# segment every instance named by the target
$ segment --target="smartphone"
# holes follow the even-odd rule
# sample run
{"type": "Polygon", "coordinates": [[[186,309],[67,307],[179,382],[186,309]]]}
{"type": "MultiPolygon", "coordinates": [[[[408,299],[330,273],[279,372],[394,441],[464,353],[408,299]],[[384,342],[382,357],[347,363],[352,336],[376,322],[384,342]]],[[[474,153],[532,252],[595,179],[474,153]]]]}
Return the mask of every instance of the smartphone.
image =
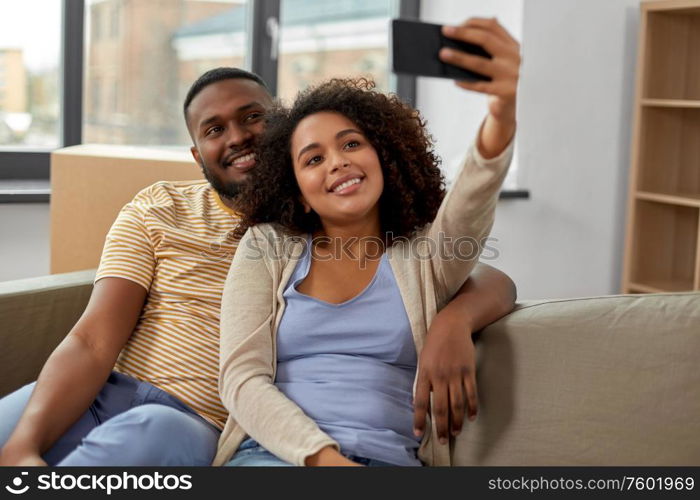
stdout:
{"type": "Polygon", "coordinates": [[[453,48],[471,54],[491,59],[492,55],[485,51],[481,46],[448,38],[441,33],[442,25],[395,19],[397,20],[392,20],[391,28],[392,46],[392,70],[397,73],[473,81],[491,81],[490,77],[442,62],[438,57],[439,50],[443,47],[453,48]]]}

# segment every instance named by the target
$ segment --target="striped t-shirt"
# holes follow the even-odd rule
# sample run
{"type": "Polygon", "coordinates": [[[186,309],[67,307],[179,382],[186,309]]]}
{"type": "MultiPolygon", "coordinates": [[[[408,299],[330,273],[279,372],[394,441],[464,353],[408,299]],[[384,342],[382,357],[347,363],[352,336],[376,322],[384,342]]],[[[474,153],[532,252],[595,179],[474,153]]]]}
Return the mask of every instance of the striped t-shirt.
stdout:
{"type": "Polygon", "coordinates": [[[149,292],[140,317],[133,333],[118,358],[115,370],[150,383],[179,398],[203,417],[220,428],[224,426],[227,414],[218,396],[218,367],[220,306],[223,287],[237,243],[231,236],[240,218],[225,205],[207,181],[184,181],[180,182],[159,182],[143,190],[123,208],[108,234],[96,278],[117,277],[130,280],[144,287],[149,292]]]}

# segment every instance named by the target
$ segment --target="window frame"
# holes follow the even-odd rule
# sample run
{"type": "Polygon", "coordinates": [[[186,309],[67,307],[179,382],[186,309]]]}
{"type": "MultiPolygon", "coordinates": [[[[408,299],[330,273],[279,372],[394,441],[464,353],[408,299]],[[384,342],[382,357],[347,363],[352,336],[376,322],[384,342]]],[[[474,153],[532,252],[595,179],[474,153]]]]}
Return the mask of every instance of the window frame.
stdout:
{"type": "MultiPolygon", "coordinates": [[[[82,143],[85,42],[85,0],[62,0],[61,61],[59,68],[61,84],[60,99],[60,117],[59,143],[56,148],[26,148],[9,146],[0,148],[0,180],[50,180],[50,155],[53,150],[82,143]]],[[[273,43],[273,33],[269,26],[279,25],[281,0],[250,0],[248,28],[248,45],[250,68],[266,81],[272,94],[276,96],[278,60],[272,57],[273,43]]],[[[397,75],[396,80],[396,93],[415,106],[416,82],[415,76],[397,75]]],[[[419,19],[421,0],[396,0],[398,4],[398,16],[405,19],[419,19]]]]}
{"type": "MultiPolygon", "coordinates": [[[[82,127],[83,46],[84,42],[84,0],[63,0],[62,9],[61,53],[60,76],[60,113],[59,144],[56,149],[81,143],[82,127]]],[[[0,180],[48,180],[50,176],[50,154],[55,149],[35,148],[15,148],[9,146],[0,148],[0,180]]]]}

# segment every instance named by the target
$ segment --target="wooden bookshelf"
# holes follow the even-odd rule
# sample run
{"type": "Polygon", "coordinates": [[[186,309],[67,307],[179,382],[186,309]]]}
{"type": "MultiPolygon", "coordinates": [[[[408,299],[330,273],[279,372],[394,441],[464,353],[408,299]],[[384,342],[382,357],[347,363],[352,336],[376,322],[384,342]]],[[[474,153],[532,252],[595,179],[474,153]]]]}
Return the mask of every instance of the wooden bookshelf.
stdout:
{"type": "Polygon", "coordinates": [[[700,100],[693,100],[671,99],[642,99],[642,105],[646,107],[654,107],[677,108],[700,108],[700,100]]]}
{"type": "Polygon", "coordinates": [[[623,277],[623,293],[650,293],[700,290],[700,0],[662,0],[641,3],[641,12],[633,139],[628,202],[628,214],[623,277]]]}
{"type": "Polygon", "coordinates": [[[680,196],[672,194],[656,193],[650,192],[638,191],[635,196],[639,200],[655,201],[661,203],[665,203],[675,205],[694,207],[700,208],[700,195],[692,196],[680,196]]]}

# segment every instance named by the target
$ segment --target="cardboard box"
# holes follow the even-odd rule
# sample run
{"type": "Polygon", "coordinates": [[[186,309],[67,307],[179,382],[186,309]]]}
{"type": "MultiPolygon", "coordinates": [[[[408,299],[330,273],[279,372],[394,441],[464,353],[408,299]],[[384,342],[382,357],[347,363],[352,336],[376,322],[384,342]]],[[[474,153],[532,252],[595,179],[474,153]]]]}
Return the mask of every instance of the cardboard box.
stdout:
{"type": "Polygon", "coordinates": [[[97,268],[106,235],[121,208],[127,203],[142,189],[160,180],[186,180],[203,179],[203,174],[187,149],[176,150],[106,145],[81,145],[56,150],[51,155],[51,192],[50,215],[51,239],[51,260],[50,269],[52,274],[97,268]]]}

